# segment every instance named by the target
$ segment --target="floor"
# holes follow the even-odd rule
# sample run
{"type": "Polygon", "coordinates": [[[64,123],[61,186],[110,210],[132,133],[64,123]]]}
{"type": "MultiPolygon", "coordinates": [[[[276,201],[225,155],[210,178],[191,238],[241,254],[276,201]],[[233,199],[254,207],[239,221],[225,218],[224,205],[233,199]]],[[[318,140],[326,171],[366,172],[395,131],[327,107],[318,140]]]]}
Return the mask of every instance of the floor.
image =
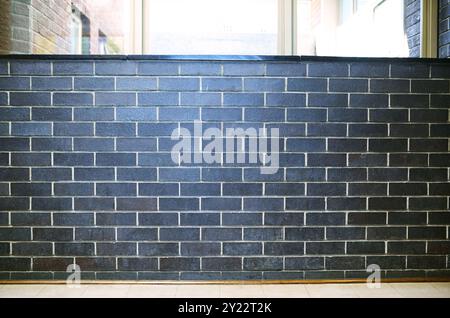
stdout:
{"type": "Polygon", "coordinates": [[[364,298],[371,297],[398,298],[417,297],[450,298],[450,283],[385,283],[379,288],[372,289],[363,284],[309,284],[287,285],[82,285],[76,288],[63,285],[0,285],[0,298],[13,298],[17,297],[26,298],[58,298],[62,297],[75,298],[157,298],[329,298],[340,297],[364,298]]]}

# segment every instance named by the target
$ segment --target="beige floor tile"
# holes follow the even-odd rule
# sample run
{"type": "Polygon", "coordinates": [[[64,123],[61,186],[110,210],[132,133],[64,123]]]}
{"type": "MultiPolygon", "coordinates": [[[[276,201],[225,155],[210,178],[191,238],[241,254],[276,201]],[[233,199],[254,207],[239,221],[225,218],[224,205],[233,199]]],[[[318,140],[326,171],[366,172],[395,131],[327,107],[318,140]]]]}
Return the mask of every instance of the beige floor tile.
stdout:
{"type": "Polygon", "coordinates": [[[39,292],[37,296],[44,298],[81,298],[88,288],[87,285],[70,286],[64,285],[45,285],[43,289],[39,292]]]}
{"type": "Polygon", "coordinates": [[[267,298],[263,290],[261,285],[220,285],[220,297],[227,298],[267,298]]]}
{"type": "Polygon", "coordinates": [[[309,298],[309,295],[305,285],[298,284],[294,285],[262,285],[262,289],[264,294],[267,298],[309,298]]]}
{"type": "Polygon", "coordinates": [[[352,288],[354,292],[359,296],[357,297],[366,298],[398,298],[402,297],[399,292],[392,287],[388,284],[382,284],[381,283],[380,288],[370,288],[365,284],[352,284],[352,288]]]}
{"type": "Polygon", "coordinates": [[[359,297],[353,287],[354,284],[310,284],[305,286],[311,298],[357,298],[359,297]]]}
{"type": "Polygon", "coordinates": [[[177,288],[175,297],[178,298],[220,298],[220,285],[178,285],[177,288]]]}
{"type": "Polygon", "coordinates": [[[126,297],[130,287],[129,285],[88,285],[88,287],[80,297],[87,298],[124,298],[126,297]]]}
{"type": "Polygon", "coordinates": [[[177,285],[131,285],[128,291],[127,296],[129,298],[172,298],[176,296],[177,285]]]}
{"type": "Polygon", "coordinates": [[[37,297],[39,293],[44,287],[44,285],[5,285],[0,291],[0,298],[32,298],[37,297]]]}
{"type": "Polygon", "coordinates": [[[439,292],[443,293],[443,296],[447,298],[447,297],[450,298],[450,283],[432,283],[431,285],[438,290],[439,290],[439,292]]]}
{"type": "Polygon", "coordinates": [[[431,298],[444,297],[443,293],[441,292],[431,284],[427,283],[394,283],[390,285],[403,297],[405,297],[412,298],[410,297],[425,298],[431,298]]]}

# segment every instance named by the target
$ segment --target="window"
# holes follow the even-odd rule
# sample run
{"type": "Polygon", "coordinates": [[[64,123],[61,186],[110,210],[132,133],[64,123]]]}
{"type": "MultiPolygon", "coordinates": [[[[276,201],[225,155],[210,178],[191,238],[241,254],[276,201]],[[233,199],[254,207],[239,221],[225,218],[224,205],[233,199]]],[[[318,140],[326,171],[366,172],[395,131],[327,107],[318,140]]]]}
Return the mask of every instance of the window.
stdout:
{"type": "MultiPolygon", "coordinates": [[[[14,8],[14,2],[20,2],[22,6],[29,6],[29,19],[5,19],[5,21],[25,21],[37,19],[22,27],[20,31],[29,33],[18,41],[12,33],[8,45],[0,46],[0,53],[10,48],[10,53],[85,54],[119,54],[224,55],[228,54],[255,55],[309,55],[377,57],[432,57],[437,55],[437,47],[445,45],[437,42],[438,0],[415,1],[399,0],[125,0],[62,0],[51,2],[44,2],[39,6],[27,5],[19,0],[10,0],[14,8]],[[53,21],[44,21],[56,17],[53,21]],[[29,43],[24,43],[25,37],[29,43]]],[[[442,21],[446,22],[447,16],[441,16],[442,21]]],[[[15,29],[1,25],[2,29],[15,29]]]]}

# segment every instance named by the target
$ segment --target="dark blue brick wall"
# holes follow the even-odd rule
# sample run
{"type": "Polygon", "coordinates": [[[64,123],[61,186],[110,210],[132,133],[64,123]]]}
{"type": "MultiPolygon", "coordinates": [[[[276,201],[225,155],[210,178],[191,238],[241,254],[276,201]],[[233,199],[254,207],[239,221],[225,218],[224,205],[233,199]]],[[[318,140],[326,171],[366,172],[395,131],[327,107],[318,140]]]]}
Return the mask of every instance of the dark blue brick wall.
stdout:
{"type": "MultiPolygon", "coordinates": [[[[450,62],[388,60],[372,61],[341,60],[289,62],[207,61],[97,60],[87,57],[81,61],[41,59],[23,61],[3,56],[0,64],[0,127],[0,276],[12,279],[65,279],[67,265],[75,263],[81,267],[83,279],[199,280],[266,279],[346,279],[367,277],[366,266],[378,263],[385,278],[412,277],[449,277],[449,139],[450,62]],[[204,163],[179,164],[172,162],[170,152],[175,142],[169,138],[177,126],[192,129],[194,120],[202,120],[205,127],[280,128],[280,170],[272,175],[262,175],[257,164],[245,163],[208,164],[204,163]]],[[[417,1],[409,1],[408,11],[412,14],[417,1]]]]}
{"type": "Polygon", "coordinates": [[[439,51],[439,57],[444,58],[450,58],[450,0],[439,0],[439,39],[438,43],[439,51]]]}

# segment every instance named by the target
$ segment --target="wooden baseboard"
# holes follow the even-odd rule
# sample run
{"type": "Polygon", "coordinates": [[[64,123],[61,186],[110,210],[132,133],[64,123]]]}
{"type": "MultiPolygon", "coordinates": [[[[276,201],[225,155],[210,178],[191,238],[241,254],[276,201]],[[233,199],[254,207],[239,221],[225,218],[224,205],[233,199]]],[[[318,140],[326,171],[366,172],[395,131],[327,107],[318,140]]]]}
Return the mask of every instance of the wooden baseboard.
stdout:
{"type": "MultiPolygon", "coordinates": [[[[81,281],[81,285],[249,285],[298,284],[365,284],[367,279],[345,279],[343,280],[247,280],[205,281],[143,281],[99,280],[85,280],[81,281]]],[[[65,285],[67,281],[61,280],[0,280],[0,285],[65,285]]],[[[405,278],[381,279],[381,283],[420,283],[443,282],[450,282],[450,277],[444,277],[440,278],[405,278]]]]}

